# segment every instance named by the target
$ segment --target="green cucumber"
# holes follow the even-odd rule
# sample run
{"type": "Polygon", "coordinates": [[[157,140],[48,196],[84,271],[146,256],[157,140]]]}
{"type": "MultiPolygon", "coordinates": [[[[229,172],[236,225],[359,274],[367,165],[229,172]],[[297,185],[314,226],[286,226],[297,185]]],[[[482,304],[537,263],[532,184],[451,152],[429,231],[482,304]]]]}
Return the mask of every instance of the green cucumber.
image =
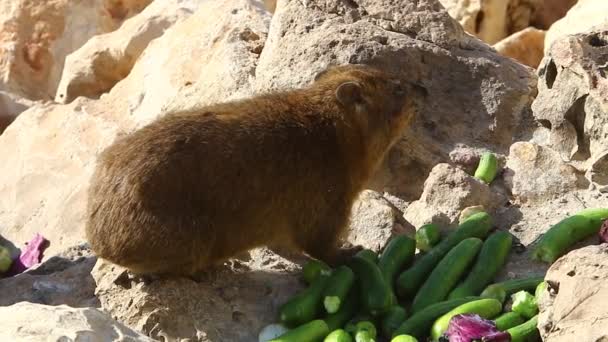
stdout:
{"type": "Polygon", "coordinates": [[[329,266],[323,262],[319,260],[313,260],[315,259],[309,261],[303,266],[302,271],[302,276],[306,283],[310,285],[317,278],[319,274],[323,273],[328,274],[332,270],[329,266]]]}
{"type": "Polygon", "coordinates": [[[474,177],[488,184],[490,184],[494,179],[497,173],[498,167],[498,162],[496,156],[492,153],[486,152],[481,155],[479,164],[474,174],[474,177]]]}
{"type": "Polygon", "coordinates": [[[492,284],[487,286],[482,292],[480,296],[486,298],[494,298],[498,299],[496,295],[498,293],[504,294],[503,302],[506,297],[514,293],[522,290],[529,291],[534,291],[538,285],[540,283],[544,280],[544,276],[532,276],[530,277],[508,280],[501,282],[492,284]]]}
{"type": "Polygon", "coordinates": [[[289,327],[299,326],[300,325],[311,321],[317,317],[321,311],[322,301],[322,293],[330,276],[321,273],[308,288],[302,291],[293,297],[281,306],[279,310],[280,314],[280,319],[282,323],[289,327]]]}
{"type": "Polygon", "coordinates": [[[356,323],[355,330],[356,333],[363,331],[364,331],[368,332],[371,338],[375,338],[377,335],[377,330],[374,324],[370,321],[361,321],[356,323]]]}
{"type": "Polygon", "coordinates": [[[395,305],[382,317],[381,326],[381,330],[383,337],[390,338],[395,330],[404,322],[407,317],[407,313],[406,309],[399,305],[395,305]]]}
{"type": "Polygon", "coordinates": [[[597,234],[602,224],[603,220],[608,219],[608,208],[587,208],[572,216],[566,218],[554,225],[541,237],[531,255],[532,259],[549,263],[552,263],[565,253],[567,249],[577,242],[595,234],[597,234]]]}
{"type": "Polygon", "coordinates": [[[480,250],[483,243],[479,238],[467,238],[462,241],[446,254],[429,276],[416,295],[412,303],[412,313],[416,313],[430,305],[443,301],[469,267],[480,250]]]}
{"type": "Polygon", "coordinates": [[[348,294],[344,303],[340,307],[340,309],[335,313],[329,314],[323,319],[326,323],[331,331],[338,329],[345,325],[349,320],[351,320],[356,313],[359,305],[359,301],[358,290],[356,284],[351,289],[348,294]]]}
{"type": "Polygon", "coordinates": [[[416,245],[416,241],[404,235],[399,235],[394,237],[388,242],[381,255],[378,261],[378,267],[384,276],[387,282],[392,286],[398,273],[402,270],[402,268],[412,260],[415,254],[416,245]]]}
{"type": "Polygon", "coordinates": [[[453,309],[436,320],[433,325],[431,331],[431,336],[434,341],[438,340],[441,335],[446,331],[447,331],[450,320],[455,316],[459,314],[463,314],[472,313],[477,314],[483,318],[490,319],[498,315],[502,309],[502,303],[494,299],[481,299],[473,301],[461,305],[453,309]]]}
{"type": "Polygon", "coordinates": [[[470,272],[463,282],[458,285],[447,297],[451,299],[468,296],[474,296],[479,295],[484,288],[492,281],[495,276],[506,263],[512,244],[512,235],[507,232],[499,231],[490,235],[484,243],[475,264],[470,272]]]}
{"type": "Polygon", "coordinates": [[[355,256],[363,257],[364,258],[370,261],[375,264],[378,262],[378,254],[372,250],[368,249],[363,249],[355,254],[355,256]]]}
{"type": "Polygon", "coordinates": [[[404,334],[413,336],[417,338],[421,338],[427,335],[432,325],[436,319],[453,309],[465,303],[480,299],[480,297],[465,297],[446,301],[445,301],[431,305],[413,315],[400,325],[398,329],[393,332],[393,337],[404,334]]]}
{"type": "Polygon", "coordinates": [[[362,331],[357,331],[355,334],[355,342],[375,342],[375,339],[369,331],[361,330],[362,331]]]}
{"type": "Polygon", "coordinates": [[[322,294],[323,302],[325,309],[328,313],[333,313],[337,312],[344,301],[354,282],[354,273],[349,267],[342,265],[335,269],[330,276],[326,286],[325,287],[322,294]]]}
{"type": "Polygon", "coordinates": [[[392,339],[391,340],[390,342],[419,342],[417,341],[419,340],[414,337],[409,335],[401,334],[403,335],[396,336],[392,339]]]}
{"type": "Polygon", "coordinates": [[[367,312],[375,316],[382,314],[390,309],[394,302],[394,296],[390,286],[386,281],[378,266],[363,256],[357,254],[350,260],[350,268],[354,271],[359,287],[360,300],[363,308],[367,312]]]}
{"type": "Polygon", "coordinates": [[[452,248],[465,239],[470,237],[485,238],[492,227],[492,220],[491,216],[484,212],[473,214],[455,230],[419,259],[407,270],[400,274],[396,282],[396,289],[397,293],[400,297],[405,299],[410,298],[416,294],[416,292],[424,282],[433,269],[452,248]]]}
{"type": "Polygon", "coordinates": [[[538,308],[535,296],[530,293],[526,291],[520,291],[515,293],[511,297],[512,301],[511,310],[518,313],[524,317],[524,318],[528,319],[538,314],[538,308]]]}
{"type": "Polygon", "coordinates": [[[495,321],[496,327],[499,331],[504,331],[513,327],[523,324],[525,320],[522,316],[515,312],[511,311],[503,314],[493,320],[495,321]]]}
{"type": "Polygon", "coordinates": [[[538,321],[538,314],[524,323],[511,328],[506,331],[511,335],[511,342],[525,342],[529,341],[529,339],[534,337],[538,335],[538,331],[537,327],[538,321]]]}
{"type": "Polygon", "coordinates": [[[322,320],[313,320],[309,322],[299,326],[274,339],[268,342],[318,342],[322,341],[324,337],[328,335],[330,331],[326,323],[322,320]]]}
{"type": "Polygon", "coordinates": [[[435,224],[426,224],[422,226],[416,231],[415,238],[416,242],[416,246],[419,250],[424,252],[428,251],[439,242],[440,238],[440,228],[435,224]]]}
{"type": "Polygon", "coordinates": [[[507,295],[507,294],[503,287],[499,286],[488,286],[480,295],[480,297],[486,298],[490,298],[495,299],[502,303],[504,303],[506,299],[507,295]]]}
{"type": "Polygon", "coordinates": [[[345,330],[341,329],[337,329],[330,333],[323,341],[324,342],[352,342],[353,340],[350,334],[345,331],[345,330]]]}
{"type": "Polygon", "coordinates": [[[0,246],[0,275],[1,275],[9,270],[13,262],[11,256],[9,249],[3,246],[0,246]]]}

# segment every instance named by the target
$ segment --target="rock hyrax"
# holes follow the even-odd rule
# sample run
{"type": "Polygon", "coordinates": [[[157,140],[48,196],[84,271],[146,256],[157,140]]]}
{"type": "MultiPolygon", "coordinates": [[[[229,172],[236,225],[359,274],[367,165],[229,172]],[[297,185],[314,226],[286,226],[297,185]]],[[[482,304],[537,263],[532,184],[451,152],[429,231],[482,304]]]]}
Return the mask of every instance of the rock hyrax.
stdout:
{"type": "Polygon", "coordinates": [[[263,95],[247,99],[213,105],[194,111],[171,113],[116,141],[100,155],[89,192],[86,232],[91,247],[98,256],[129,269],[136,274],[194,275],[203,269],[258,246],[281,246],[335,264],[344,254],[338,243],[346,229],[353,202],[383,158],[389,148],[401,135],[413,117],[421,92],[417,87],[369,66],[348,65],[328,69],[317,75],[312,85],[307,88],[263,95]]]}

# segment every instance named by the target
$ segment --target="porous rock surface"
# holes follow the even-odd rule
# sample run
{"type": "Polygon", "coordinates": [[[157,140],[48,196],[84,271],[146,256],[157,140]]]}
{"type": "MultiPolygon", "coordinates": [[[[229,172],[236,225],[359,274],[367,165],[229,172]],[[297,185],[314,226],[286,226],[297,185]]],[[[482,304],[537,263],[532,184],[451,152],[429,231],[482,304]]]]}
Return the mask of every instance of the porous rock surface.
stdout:
{"type": "Polygon", "coordinates": [[[152,0],[84,0],[80,1],[64,0],[5,0],[0,3],[0,90],[8,90],[20,96],[34,100],[49,100],[55,98],[55,92],[61,76],[65,57],[95,35],[114,30],[126,19],[144,9],[152,0]]]}
{"type": "Polygon", "coordinates": [[[558,259],[549,269],[545,278],[549,285],[548,289],[542,295],[539,304],[541,310],[538,326],[544,342],[586,341],[603,341],[608,340],[608,330],[606,326],[608,322],[608,306],[604,305],[608,300],[608,243],[599,245],[590,246],[575,250],[558,259]]]}
{"type": "Polygon", "coordinates": [[[0,314],[2,318],[0,322],[0,341],[72,341],[76,342],[93,341],[103,341],[114,342],[122,341],[145,342],[155,341],[142,334],[137,332],[114,320],[106,313],[94,308],[73,308],[66,305],[55,306],[22,302],[8,306],[0,307],[0,314]]]}

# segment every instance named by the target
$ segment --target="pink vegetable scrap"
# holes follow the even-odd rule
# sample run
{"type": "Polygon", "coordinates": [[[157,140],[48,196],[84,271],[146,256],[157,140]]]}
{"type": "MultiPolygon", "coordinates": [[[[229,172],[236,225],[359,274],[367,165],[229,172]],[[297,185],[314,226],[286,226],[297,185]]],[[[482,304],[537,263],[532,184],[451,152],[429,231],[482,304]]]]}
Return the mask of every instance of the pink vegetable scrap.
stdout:
{"type": "Polygon", "coordinates": [[[19,274],[23,272],[33,266],[39,263],[42,259],[44,250],[49,246],[49,240],[46,239],[41,235],[38,232],[27,245],[23,248],[21,250],[20,256],[14,260],[10,270],[8,271],[8,275],[14,275],[19,274]]]}
{"type": "Polygon", "coordinates": [[[484,319],[476,314],[461,314],[453,317],[450,321],[447,332],[442,337],[439,341],[460,342],[510,342],[511,338],[510,334],[506,332],[502,332],[497,329],[493,321],[484,319]]]}

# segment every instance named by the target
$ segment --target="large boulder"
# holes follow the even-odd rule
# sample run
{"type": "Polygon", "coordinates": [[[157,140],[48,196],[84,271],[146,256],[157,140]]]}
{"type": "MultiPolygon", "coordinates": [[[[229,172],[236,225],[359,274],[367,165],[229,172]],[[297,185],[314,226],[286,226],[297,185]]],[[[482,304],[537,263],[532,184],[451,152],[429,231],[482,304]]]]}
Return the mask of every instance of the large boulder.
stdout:
{"type": "Polygon", "coordinates": [[[568,35],[572,35],[585,32],[596,26],[606,25],[608,22],[608,2],[604,0],[579,0],[567,13],[563,18],[555,22],[548,30],[545,40],[545,53],[549,52],[554,42],[568,35]]]}
{"type": "Polygon", "coordinates": [[[608,308],[605,304],[608,300],[608,249],[607,243],[583,248],[575,250],[558,259],[550,268],[545,277],[549,285],[548,290],[542,294],[539,304],[540,311],[538,326],[544,342],[597,341],[608,341],[608,308]]]}
{"type": "Polygon", "coordinates": [[[28,0],[4,0],[0,6],[0,89],[7,90],[24,97],[35,100],[53,100],[61,76],[65,57],[81,46],[94,35],[114,30],[126,19],[142,10],[152,0],[129,0],[121,1],[87,0],[83,1],[55,0],[36,1],[28,0]]]}
{"type": "Polygon", "coordinates": [[[89,40],[79,49],[67,56],[63,72],[54,101],[62,103],[70,102],[79,96],[95,98],[108,91],[119,81],[128,75],[137,59],[152,40],[163,35],[166,30],[176,23],[188,18],[205,0],[190,1],[172,0],[155,1],[139,14],[125,21],[120,28],[112,32],[95,36],[89,40]]]}
{"type": "Polygon", "coordinates": [[[451,150],[468,146],[480,147],[485,146],[499,152],[506,152],[514,137],[526,131],[527,127],[520,127],[527,114],[524,110],[531,102],[536,80],[529,69],[507,58],[499,56],[487,46],[465,34],[460,26],[451,19],[435,0],[394,2],[379,1],[359,1],[356,6],[336,1],[325,1],[315,5],[294,1],[278,2],[269,34],[256,71],[255,87],[260,91],[301,86],[308,83],[316,72],[332,64],[369,62],[375,63],[408,79],[421,82],[428,87],[430,100],[399,143],[391,152],[378,176],[384,178],[382,184],[385,190],[410,200],[418,198],[430,169],[437,163],[448,160],[451,150]]]}
{"type": "Polygon", "coordinates": [[[604,25],[589,32],[560,37],[554,42],[539,68],[538,95],[532,105],[534,117],[542,126],[538,129],[537,136],[546,138],[538,140],[557,151],[563,160],[570,161],[582,172],[593,170],[596,174],[601,171],[598,163],[608,151],[608,80],[605,74],[605,65],[608,58],[608,20],[604,25]]]}
{"type": "Polygon", "coordinates": [[[570,191],[588,187],[583,174],[571,165],[562,161],[558,153],[549,148],[529,142],[517,142],[511,146],[504,174],[506,185],[517,200],[523,202],[529,201],[542,202],[546,200],[556,198],[570,191]]]}
{"type": "Polygon", "coordinates": [[[22,302],[10,306],[0,307],[0,314],[2,318],[0,322],[0,341],[30,341],[34,342],[53,341],[101,341],[114,342],[122,341],[145,342],[152,342],[153,340],[115,321],[108,315],[94,308],[72,308],[65,305],[55,306],[22,302]]]}
{"type": "Polygon", "coordinates": [[[474,206],[482,206],[484,210],[490,213],[506,202],[507,198],[498,191],[494,191],[491,187],[468,174],[460,168],[442,162],[433,168],[424,185],[424,190],[419,200],[412,202],[404,212],[404,217],[416,227],[429,223],[433,223],[445,226],[457,224],[462,210],[474,206]]]}
{"type": "Polygon", "coordinates": [[[0,173],[4,177],[0,185],[0,233],[14,243],[23,243],[40,230],[51,243],[45,255],[52,255],[63,249],[81,242],[84,238],[84,216],[89,178],[94,168],[96,156],[120,134],[125,134],[135,127],[155,118],[170,106],[186,108],[248,94],[251,89],[250,83],[259,55],[260,44],[263,44],[270,16],[256,1],[233,0],[225,2],[207,1],[196,13],[150,44],[126,79],[120,82],[106,95],[95,101],[81,97],[66,105],[47,104],[37,106],[21,114],[17,119],[0,137],[0,153],[4,161],[0,165],[0,173]]]}

